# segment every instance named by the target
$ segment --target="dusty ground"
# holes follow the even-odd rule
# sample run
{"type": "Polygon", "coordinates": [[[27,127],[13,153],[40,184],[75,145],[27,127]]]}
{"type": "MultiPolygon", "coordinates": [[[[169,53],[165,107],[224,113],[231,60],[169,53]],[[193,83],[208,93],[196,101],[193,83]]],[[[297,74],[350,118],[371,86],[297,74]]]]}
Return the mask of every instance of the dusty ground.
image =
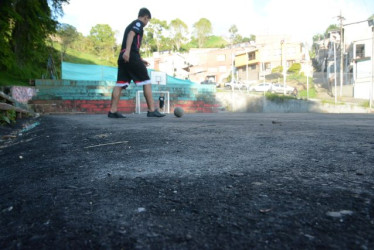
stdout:
{"type": "MultiPolygon", "coordinates": [[[[162,119],[133,115],[124,120],[109,119],[102,115],[75,115],[45,116],[32,120],[21,135],[0,142],[0,249],[237,249],[374,249],[374,115],[281,114],[219,113],[215,114],[188,114],[179,119],[170,115],[162,119]]],[[[0,129],[1,137],[20,131],[22,127],[0,129]]]]}

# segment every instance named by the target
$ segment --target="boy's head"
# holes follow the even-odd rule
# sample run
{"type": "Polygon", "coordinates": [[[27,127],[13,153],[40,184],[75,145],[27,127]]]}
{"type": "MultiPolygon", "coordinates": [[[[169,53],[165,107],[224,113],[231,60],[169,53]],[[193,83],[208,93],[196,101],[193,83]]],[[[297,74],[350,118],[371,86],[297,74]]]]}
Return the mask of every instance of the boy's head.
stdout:
{"type": "Polygon", "coordinates": [[[151,15],[150,11],[146,8],[141,8],[139,11],[138,17],[141,17],[148,16],[149,19],[151,19],[151,15]]]}
{"type": "Polygon", "coordinates": [[[142,8],[139,10],[138,19],[140,20],[144,23],[145,27],[151,18],[151,14],[150,11],[146,8],[142,8]]]}

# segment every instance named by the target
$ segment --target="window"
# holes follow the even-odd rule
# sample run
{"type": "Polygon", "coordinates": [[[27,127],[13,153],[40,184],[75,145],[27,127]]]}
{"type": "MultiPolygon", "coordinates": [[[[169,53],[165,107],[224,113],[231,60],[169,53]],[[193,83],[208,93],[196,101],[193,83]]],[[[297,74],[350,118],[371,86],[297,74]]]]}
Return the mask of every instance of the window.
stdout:
{"type": "Polygon", "coordinates": [[[265,63],[265,70],[271,70],[271,63],[265,63]]]}
{"type": "Polygon", "coordinates": [[[252,53],[248,53],[248,60],[255,60],[256,59],[255,56],[255,52],[250,52],[252,53]]]}
{"type": "Polygon", "coordinates": [[[363,44],[357,44],[356,47],[356,58],[364,58],[365,56],[365,45],[363,44]]]}

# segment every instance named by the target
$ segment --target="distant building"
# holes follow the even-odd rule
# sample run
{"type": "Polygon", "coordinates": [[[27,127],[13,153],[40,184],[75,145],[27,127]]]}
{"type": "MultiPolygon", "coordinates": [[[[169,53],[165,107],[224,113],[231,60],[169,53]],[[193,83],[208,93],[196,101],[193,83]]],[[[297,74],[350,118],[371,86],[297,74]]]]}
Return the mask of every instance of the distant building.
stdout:
{"type": "Polygon", "coordinates": [[[344,35],[345,37],[345,43],[348,44],[346,51],[347,58],[346,59],[346,65],[345,72],[347,72],[345,82],[352,83],[354,88],[353,95],[354,98],[363,99],[370,99],[370,93],[372,81],[372,63],[373,65],[372,50],[373,45],[372,36],[373,32],[367,21],[348,26],[346,26],[344,35]]]}
{"type": "Polygon", "coordinates": [[[194,82],[200,83],[206,81],[223,84],[230,78],[240,81],[257,81],[265,79],[265,75],[271,74],[272,69],[282,65],[282,61],[284,57],[285,68],[288,69],[294,62],[303,63],[305,59],[305,54],[302,44],[298,42],[293,42],[286,36],[257,36],[257,41],[249,43],[236,44],[228,48],[193,48],[187,53],[176,53],[168,51],[164,52],[154,53],[152,58],[147,59],[155,70],[163,71],[172,76],[183,79],[188,79],[194,82]]]}

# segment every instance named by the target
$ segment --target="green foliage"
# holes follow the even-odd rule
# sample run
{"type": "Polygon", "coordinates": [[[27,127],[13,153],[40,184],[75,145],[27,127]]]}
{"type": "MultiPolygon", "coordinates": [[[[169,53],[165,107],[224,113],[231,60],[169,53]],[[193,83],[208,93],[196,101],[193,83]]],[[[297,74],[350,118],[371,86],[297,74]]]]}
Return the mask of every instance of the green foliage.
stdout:
{"type": "Polygon", "coordinates": [[[369,101],[365,101],[361,103],[360,104],[361,107],[368,108],[370,107],[370,101],[368,100],[369,101]]]}
{"type": "Polygon", "coordinates": [[[239,38],[240,35],[238,33],[238,29],[236,25],[232,25],[229,29],[231,43],[234,44],[238,43],[238,42],[241,38],[241,37],[239,38]]]}
{"type": "Polygon", "coordinates": [[[289,69],[287,71],[288,73],[292,73],[297,74],[300,72],[301,68],[301,64],[299,63],[293,63],[289,69]]]}
{"type": "Polygon", "coordinates": [[[204,47],[207,48],[222,48],[226,46],[227,45],[227,41],[222,38],[223,37],[217,36],[209,36],[204,44],[204,47]]]}
{"type": "Polygon", "coordinates": [[[324,34],[317,34],[315,35],[314,35],[312,39],[313,39],[313,42],[316,42],[324,39],[325,38],[324,34]]]}
{"type": "Polygon", "coordinates": [[[109,60],[113,59],[117,57],[118,56],[114,54],[116,45],[115,42],[115,33],[108,24],[97,24],[97,25],[91,28],[90,35],[89,37],[92,42],[93,46],[93,52],[101,59],[109,60]]]}
{"type": "Polygon", "coordinates": [[[325,32],[324,36],[327,37],[328,37],[328,33],[331,31],[336,30],[340,30],[340,29],[336,24],[333,24],[329,25],[325,32]]]}
{"type": "MultiPolygon", "coordinates": [[[[296,81],[301,84],[306,84],[307,82],[307,77],[303,74],[291,74],[287,76],[287,79],[291,81],[293,80],[296,81]]],[[[310,86],[313,85],[313,78],[311,77],[309,77],[309,82],[310,86]]]]}
{"type": "MultiPolygon", "coordinates": [[[[66,62],[82,64],[94,64],[98,65],[115,66],[117,65],[117,62],[112,60],[108,60],[102,59],[97,56],[91,52],[77,50],[77,49],[76,49],[71,48],[67,49],[66,54],[64,60],[66,62]]],[[[57,51],[61,51],[61,45],[59,44],[54,44],[54,46],[57,51]]]]}
{"type": "Polygon", "coordinates": [[[1,111],[0,114],[0,124],[2,125],[9,124],[9,125],[16,122],[16,111],[14,110],[9,110],[5,111],[1,111]]]}
{"type": "Polygon", "coordinates": [[[0,86],[11,86],[15,85],[20,86],[29,86],[29,81],[26,79],[22,79],[16,76],[10,72],[6,71],[2,72],[0,72],[0,86]]]}
{"type": "Polygon", "coordinates": [[[203,47],[207,38],[212,32],[212,26],[211,22],[207,19],[206,18],[202,18],[197,22],[193,25],[193,26],[195,30],[194,32],[198,41],[198,47],[201,48],[203,47]]]}
{"type": "Polygon", "coordinates": [[[153,51],[158,51],[158,53],[161,49],[163,37],[163,34],[166,29],[168,29],[167,21],[163,21],[156,18],[152,18],[149,22],[145,29],[145,43],[149,48],[153,48],[151,47],[154,46],[157,48],[155,50],[151,49],[153,51]]]}
{"type": "Polygon", "coordinates": [[[173,20],[172,20],[169,25],[170,37],[175,47],[176,51],[179,51],[181,47],[181,46],[186,40],[186,36],[188,32],[188,27],[183,21],[178,18],[173,20]]]}
{"type": "Polygon", "coordinates": [[[339,101],[335,103],[335,100],[322,100],[321,102],[322,104],[326,104],[341,105],[346,105],[344,104],[346,103],[342,102],[339,101]]]}
{"type": "MultiPolygon", "coordinates": [[[[309,94],[309,98],[316,98],[317,96],[317,92],[313,84],[309,89],[309,94]]],[[[306,98],[308,97],[307,95],[307,91],[306,89],[304,90],[299,91],[298,96],[301,98],[306,98]]]]}
{"type": "Polygon", "coordinates": [[[58,36],[61,38],[62,58],[60,59],[64,60],[64,57],[66,53],[66,51],[77,39],[79,35],[75,27],[71,25],[67,24],[60,24],[58,27],[57,32],[58,36]]]}
{"type": "Polygon", "coordinates": [[[55,32],[57,23],[54,18],[62,12],[61,4],[69,0],[29,0],[25,1],[13,0],[2,0],[0,6],[0,35],[0,71],[11,73],[17,79],[27,80],[33,78],[41,77],[45,70],[48,59],[51,53],[50,48],[46,41],[49,36],[55,32]]]}

